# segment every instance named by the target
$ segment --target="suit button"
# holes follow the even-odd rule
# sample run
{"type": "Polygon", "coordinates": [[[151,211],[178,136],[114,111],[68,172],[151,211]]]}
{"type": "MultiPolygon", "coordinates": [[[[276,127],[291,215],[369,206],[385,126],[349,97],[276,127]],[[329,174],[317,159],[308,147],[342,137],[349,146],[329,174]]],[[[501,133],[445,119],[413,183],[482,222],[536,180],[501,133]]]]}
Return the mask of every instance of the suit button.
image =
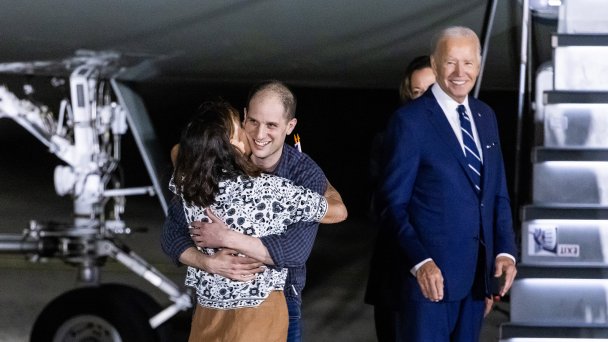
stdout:
{"type": "Polygon", "coordinates": [[[481,203],[480,206],[483,207],[484,207],[484,203],[481,203]]]}

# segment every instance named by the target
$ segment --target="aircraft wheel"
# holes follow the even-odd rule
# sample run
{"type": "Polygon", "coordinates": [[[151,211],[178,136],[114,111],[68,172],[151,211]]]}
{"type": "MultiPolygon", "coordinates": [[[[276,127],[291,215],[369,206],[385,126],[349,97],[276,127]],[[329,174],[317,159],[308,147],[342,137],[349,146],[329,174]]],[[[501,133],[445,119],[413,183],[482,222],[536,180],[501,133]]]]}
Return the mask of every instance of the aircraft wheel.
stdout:
{"type": "Polygon", "coordinates": [[[136,289],[122,285],[114,284],[109,284],[98,287],[90,287],[75,289],[61,295],[49,303],[43,310],[35,321],[31,334],[31,342],[51,341],[56,342],[74,342],[78,341],[107,342],[156,341],[163,342],[169,340],[171,329],[166,323],[155,329],[151,328],[148,321],[152,316],[161,311],[161,307],[148,295],[136,289]]]}

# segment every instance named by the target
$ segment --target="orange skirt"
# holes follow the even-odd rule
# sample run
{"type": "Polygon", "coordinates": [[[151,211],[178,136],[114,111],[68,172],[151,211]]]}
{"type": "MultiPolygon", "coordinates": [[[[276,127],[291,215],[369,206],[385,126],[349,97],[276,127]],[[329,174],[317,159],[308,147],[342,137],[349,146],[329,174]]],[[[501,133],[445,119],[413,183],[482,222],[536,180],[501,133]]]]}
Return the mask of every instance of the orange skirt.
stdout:
{"type": "Polygon", "coordinates": [[[258,306],[249,308],[227,309],[223,310],[208,308],[197,305],[193,318],[190,331],[189,342],[236,342],[240,341],[255,342],[283,342],[287,341],[288,321],[288,314],[286,301],[283,291],[272,291],[268,298],[258,306]]]}

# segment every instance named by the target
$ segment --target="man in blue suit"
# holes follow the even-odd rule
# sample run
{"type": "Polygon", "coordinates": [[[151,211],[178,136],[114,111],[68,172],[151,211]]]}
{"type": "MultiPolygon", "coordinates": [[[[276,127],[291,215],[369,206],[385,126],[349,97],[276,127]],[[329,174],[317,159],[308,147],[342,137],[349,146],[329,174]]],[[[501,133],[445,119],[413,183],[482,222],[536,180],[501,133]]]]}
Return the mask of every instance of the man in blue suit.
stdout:
{"type": "Polygon", "coordinates": [[[387,131],[384,159],[384,176],[379,191],[382,208],[381,216],[385,224],[380,234],[391,237],[394,242],[396,261],[388,288],[393,302],[397,307],[397,341],[478,341],[484,315],[491,309],[491,277],[504,278],[499,294],[504,296],[511,286],[516,274],[515,258],[516,250],[509,200],[495,114],[486,104],[468,95],[474,85],[480,70],[481,49],[478,37],[472,30],[464,27],[451,27],[442,31],[435,41],[431,62],[437,81],[424,95],[401,108],[393,115],[387,131]]]}

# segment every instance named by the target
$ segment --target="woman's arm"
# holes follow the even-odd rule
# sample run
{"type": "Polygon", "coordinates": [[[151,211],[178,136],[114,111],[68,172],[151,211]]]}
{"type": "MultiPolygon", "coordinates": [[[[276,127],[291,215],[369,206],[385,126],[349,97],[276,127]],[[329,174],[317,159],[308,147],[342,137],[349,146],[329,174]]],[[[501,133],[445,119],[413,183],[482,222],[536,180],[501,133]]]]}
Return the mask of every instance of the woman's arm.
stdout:
{"type": "MultiPolygon", "coordinates": [[[[197,246],[213,248],[227,247],[236,250],[252,259],[254,259],[268,265],[273,265],[274,263],[268,251],[259,238],[243,234],[232,230],[210,210],[206,210],[206,214],[209,219],[209,222],[196,221],[191,223],[190,234],[192,239],[197,246]]],[[[254,264],[252,268],[255,268],[259,266],[254,264]]]]}
{"type": "Polygon", "coordinates": [[[324,196],[328,203],[328,209],[325,215],[319,222],[325,224],[330,224],[342,222],[346,219],[348,215],[346,206],[344,204],[340,195],[334,187],[328,182],[327,189],[324,196]]]}
{"type": "MultiPolygon", "coordinates": [[[[197,245],[211,248],[222,247],[228,247],[268,265],[273,265],[274,262],[270,255],[268,250],[259,238],[250,236],[231,230],[217,217],[210,210],[206,210],[206,214],[212,222],[192,222],[190,231],[191,237],[197,245]]],[[[347,218],[347,210],[340,195],[335,188],[328,183],[328,186],[324,196],[328,204],[328,210],[320,221],[325,224],[336,223],[343,221],[347,218]]],[[[320,196],[316,193],[315,196],[320,196]]]]}

